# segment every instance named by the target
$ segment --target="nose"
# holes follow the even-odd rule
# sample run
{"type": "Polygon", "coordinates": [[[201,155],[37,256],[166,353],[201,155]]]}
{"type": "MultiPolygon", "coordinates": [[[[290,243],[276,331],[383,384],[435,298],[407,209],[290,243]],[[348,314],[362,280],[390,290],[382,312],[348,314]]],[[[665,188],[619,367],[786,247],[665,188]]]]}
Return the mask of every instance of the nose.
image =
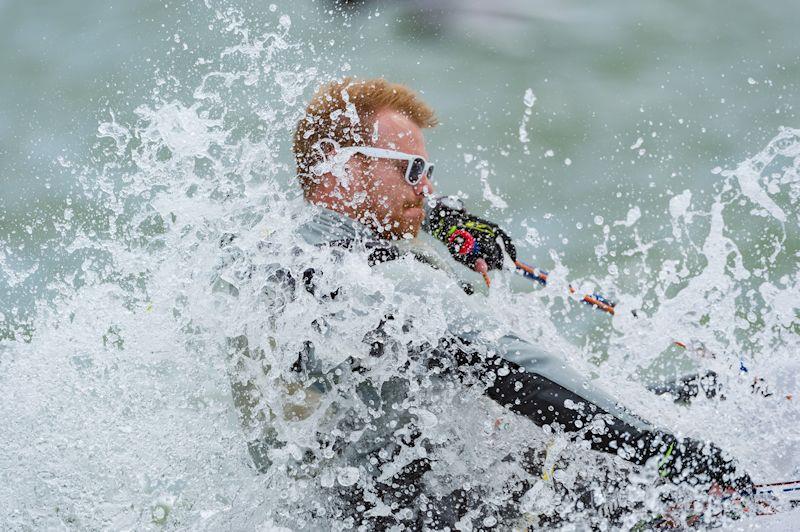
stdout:
{"type": "Polygon", "coordinates": [[[422,179],[413,188],[417,195],[425,196],[429,196],[433,194],[434,190],[433,184],[430,181],[426,172],[422,179]]]}

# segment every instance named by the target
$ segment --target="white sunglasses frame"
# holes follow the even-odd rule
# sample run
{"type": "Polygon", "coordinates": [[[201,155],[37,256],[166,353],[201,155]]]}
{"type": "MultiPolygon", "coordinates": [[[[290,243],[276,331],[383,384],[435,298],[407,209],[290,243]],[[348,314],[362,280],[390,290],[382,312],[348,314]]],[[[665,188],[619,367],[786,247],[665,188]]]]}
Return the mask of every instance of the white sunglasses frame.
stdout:
{"type": "Polygon", "coordinates": [[[338,148],[336,155],[333,157],[346,156],[345,160],[357,153],[370,157],[407,161],[405,176],[405,180],[410,186],[415,186],[422,182],[422,176],[426,176],[430,181],[435,164],[429,162],[423,157],[393,150],[371,147],[364,147],[354,146],[350,147],[338,148]],[[424,164],[419,180],[415,182],[411,182],[410,175],[413,162],[418,159],[422,160],[424,164]]]}

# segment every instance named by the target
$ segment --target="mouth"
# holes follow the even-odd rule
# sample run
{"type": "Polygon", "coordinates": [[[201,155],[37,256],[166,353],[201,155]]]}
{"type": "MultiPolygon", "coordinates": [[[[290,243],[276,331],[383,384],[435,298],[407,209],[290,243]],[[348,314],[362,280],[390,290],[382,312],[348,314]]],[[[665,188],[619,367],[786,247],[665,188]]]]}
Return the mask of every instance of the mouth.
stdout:
{"type": "Polygon", "coordinates": [[[405,212],[405,216],[408,218],[412,218],[416,220],[424,218],[424,210],[422,206],[414,204],[406,207],[405,212]]]}

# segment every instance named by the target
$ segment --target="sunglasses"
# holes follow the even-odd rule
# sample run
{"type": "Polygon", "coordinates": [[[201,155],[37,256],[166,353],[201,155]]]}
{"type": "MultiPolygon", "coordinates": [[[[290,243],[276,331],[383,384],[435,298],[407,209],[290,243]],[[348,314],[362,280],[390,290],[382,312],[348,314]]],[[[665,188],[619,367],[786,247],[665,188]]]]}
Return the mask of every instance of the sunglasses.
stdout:
{"type": "Polygon", "coordinates": [[[406,182],[411,186],[415,186],[421,182],[425,175],[430,180],[432,176],[434,165],[418,155],[413,155],[397,151],[371,147],[357,147],[351,147],[339,148],[337,155],[348,158],[357,153],[370,157],[406,161],[405,178],[406,182]]]}

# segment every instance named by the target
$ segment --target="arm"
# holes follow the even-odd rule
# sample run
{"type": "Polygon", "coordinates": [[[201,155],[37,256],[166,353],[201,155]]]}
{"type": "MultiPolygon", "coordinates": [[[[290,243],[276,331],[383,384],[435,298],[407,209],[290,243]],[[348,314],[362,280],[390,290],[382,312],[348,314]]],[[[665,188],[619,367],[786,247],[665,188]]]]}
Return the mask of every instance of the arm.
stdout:
{"type": "Polygon", "coordinates": [[[637,465],[642,465],[655,458],[660,477],[675,483],[706,484],[711,482],[740,491],[752,490],[752,483],[748,475],[737,472],[737,463],[713,443],[686,438],[678,438],[666,431],[658,429],[627,410],[601,391],[592,387],[553,356],[514,336],[506,336],[500,340],[497,354],[483,356],[467,342],[459,339],[446,341],[440,346],[453,371],[463,380],[483,387],[486,396],[540,426],[549,425],[588,442],[592,449],[616,455],[637,465]]]}

